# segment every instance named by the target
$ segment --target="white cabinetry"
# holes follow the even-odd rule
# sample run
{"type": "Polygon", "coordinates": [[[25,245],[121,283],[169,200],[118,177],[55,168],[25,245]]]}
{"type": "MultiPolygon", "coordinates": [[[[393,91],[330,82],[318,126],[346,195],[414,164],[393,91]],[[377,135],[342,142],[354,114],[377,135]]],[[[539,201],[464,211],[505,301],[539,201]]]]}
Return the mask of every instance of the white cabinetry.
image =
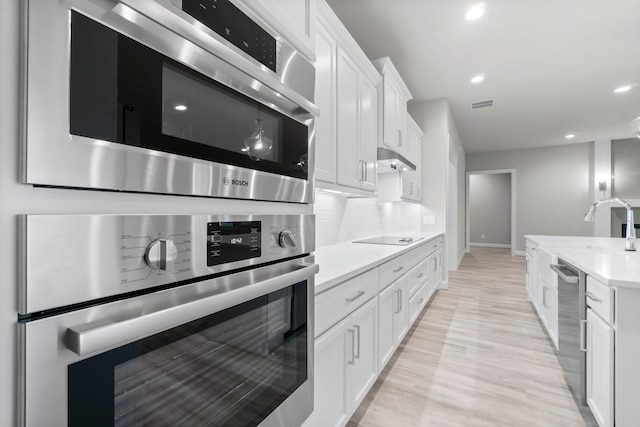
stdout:
{"type": "Polygon", "coordinates": [[[586,359],[587,369],[587,403],[600,427],[613,427],[613,402],[614,360],[613,356],[614,342],[614,329],[598,316],[593,309],[587,308],[587,338],[586,343],[587,355],[586,359]]]}
{"type": "Polygon", "coordinates": [[[421,165],[422,143],[423,132],[411,117],[408,117],[407,136],[408,152],[407,159],[416,166],[416,170],[406,170],[401,167],[394,169],[384,165],[378,169],[378,198],[380,202],[395,201],[421,202],[422,198],[421,181],[421,165]]]}
{"type": "Polygon", "coordinates": [[[409,91],[395,67],[389,58],[385,57],[372,61],[377,70],[383,75],[383,89],[381,94],[378,95],[379,103],[382,107],[379,114],[382,131],[382,140],[381,145],[398,153],[405,157],[408,155],[407,132],[407,103],[412,97],[409,91]]]}
{"type": "Polygon", "coordinates": [[[431,267],[441,265],[439,255],[443,237],[439,236],[411,249],[373,268],[315,295],[315,328],[314,411],[304,423],[303,427],[343,427],[361,403],[415,320],[433,294],[437,282],[432,282],[431,267]]]}
{"type": "Polygon", "coordinates": [[[347,357],[346,374],[346,397],[348,414],[352,414],[356,410],[377,378],[377,329],[378,303],[376,299],[372,300],[353,313],[346,325],[345,344],[347,357]]]}
{"type": "Polygon", "coordinates": [[[345,369],[346,365],[345,354],[345,333],[347,320],[341,322],[315,341],[314,382],[314,412],[304,424],[305,427],[316,426],[336,427],[345,425],[347,421],[347,414],[345,394],[345,389],[341,385],[345,384],[345,369]]]}
{"type": "Polygon", "coordinates": [[[316,332],[315,351],[315,360],[314,411],[304,424],[305,427],[344,426],[377,377],[378,299],[378,269],[374,268],[317,295],[315,299],[315,328],[316,332]]]}
{"type": "Polygon", "coordinates": [[[380,371],[390,359],[397,347],[408,330],[408,306],[407,277],[405,275],[383,290],[379,295],[379,345],[378,349],[379,359],[378,364],[380,371]]]}
{"type": "Polygon", "coordinates": [[[401,171],[402,198],[412,201],[420,202],[422,198],[421,191],[421,160],[422,138],[424,133],[410,116],[408,116],[407,136],[408,152],[407,159],[416,165],[416,171],[401,171]]]}
{"type": "Polygon", "coordinates": [[[600,427],[610,427],[614,425],[614,333],[613,322],[614,300],[612,288],[601,283],[591,277],[587,277],[586,290],[587,314],[586,324],[587,334],[586,344],[587,384],[586,391],[587,403],[600,427]]]}
{"type": "Polygon", "coordinates": [[[549,336],[557,349],[558,347],[558,279],[556,273],[550,268],[550,264],[558,264],[558,258],[554,255],[532,242],[527,239],[526,248],[526,283],[529,299],[534,306],[549,336]]]}
{"type": "Polygon", "coordinates": [[[316,0],[240,0],[248,6],[271,25],[294,46],[310,60],[315,60],[315,44],[316,0]]]}
{"type": "Polygon", "coordinates": [[[366,195],[374,195],[376,188],[378,130],[378,88],[382,78],[324,0],[319,0],[316,45],[318,58],[316,70],[316,102],[321,112],[316,121],[316,178],[318,187],[334,189],[366,195]]]}

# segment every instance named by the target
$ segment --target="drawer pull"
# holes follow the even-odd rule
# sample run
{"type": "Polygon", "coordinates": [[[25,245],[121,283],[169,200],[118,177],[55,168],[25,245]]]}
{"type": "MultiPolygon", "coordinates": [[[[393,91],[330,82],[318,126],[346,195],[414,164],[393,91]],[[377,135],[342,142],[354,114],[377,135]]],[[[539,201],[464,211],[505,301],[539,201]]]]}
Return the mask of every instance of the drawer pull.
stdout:
{"type": "Polygon", "coordinates": [[[354,301],[366,293],[365,291],[358,291],[358,292],[355,296],[350,298],[346,298],[346,302],[352,302],[354,301]]]}
{"type": "Polygon", "coordinates": [[[420,305],[424,300],[424,298],[420,298],[417,302],[417,305],[420,305]]]}
{"type": "Polygon", "coordinates": [[[602,299],[597,298],[596,296],[591,293],[592,292],[587,291],[586,294],[587,297],[595,302],[602,303],[602,299]]]}
{"type": "Polygon", "coordinates": [[[422,273],[420,273],[416,275],[416,279],[417,277],[418,279],[424,276],[424,274],[422,273]]]}
{"type": "Polygon", "coordinates": [[[585,352],[587,352],[585,336],[585,332],[587,323],[587,320],[580,320],[580,351],[585,352]]]}
{"type": "Polygon", "coordinates": [[[400,266],[392,271],[395,273],[397,273],[404,269],[404,267],[402,266],[400,266]]]}

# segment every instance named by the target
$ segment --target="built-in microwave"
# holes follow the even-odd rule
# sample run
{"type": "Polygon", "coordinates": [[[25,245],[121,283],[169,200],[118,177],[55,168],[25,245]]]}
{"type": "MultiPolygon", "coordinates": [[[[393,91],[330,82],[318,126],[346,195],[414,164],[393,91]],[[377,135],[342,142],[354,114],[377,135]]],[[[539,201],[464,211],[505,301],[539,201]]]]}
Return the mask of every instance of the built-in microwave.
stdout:
{"type": "Polygon", "coordinates": [[[25,48],[23,182],[36,185],[308,203],[312,200],[314,117],[319,111],[313,103],[315,67],[240,1],[222,0],[30,0],[24,2],[25,48]]]}

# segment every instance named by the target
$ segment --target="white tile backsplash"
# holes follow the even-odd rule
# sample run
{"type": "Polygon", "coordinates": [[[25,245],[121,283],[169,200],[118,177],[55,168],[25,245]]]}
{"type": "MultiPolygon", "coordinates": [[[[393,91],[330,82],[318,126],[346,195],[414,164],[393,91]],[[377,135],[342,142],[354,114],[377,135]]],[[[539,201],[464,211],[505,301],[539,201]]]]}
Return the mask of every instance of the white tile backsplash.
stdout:
{"type": "Polygon", "coordinates": [[[380,235],[413,235],[420,232],[420,205],[412,203],[400,202],[390,202],[378,204],[377,198],[349,198],[345,195],[316,192],[315,196],[314,211],[316,218],[316,246],[318,247],[380,235]]]}

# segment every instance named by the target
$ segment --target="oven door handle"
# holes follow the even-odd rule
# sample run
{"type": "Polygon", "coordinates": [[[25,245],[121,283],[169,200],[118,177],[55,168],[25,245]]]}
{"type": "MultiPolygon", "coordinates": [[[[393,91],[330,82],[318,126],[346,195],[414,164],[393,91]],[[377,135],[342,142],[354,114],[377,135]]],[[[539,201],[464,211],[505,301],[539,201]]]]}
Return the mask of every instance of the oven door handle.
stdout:
{"type": "Polygon", "coordinates": [[[257,297],[309,279],[319,271],[319,266],[315,264],[304,263],[296,265],[296,269],[292,271],[254,284],[230,291],[213,295],[132,318],[119,321],[108,319],[103,319],[68,328],[65,337],[65,343],[66,347],[80,356],[117,347],[152,335],[220,311],[257,297]]]}

